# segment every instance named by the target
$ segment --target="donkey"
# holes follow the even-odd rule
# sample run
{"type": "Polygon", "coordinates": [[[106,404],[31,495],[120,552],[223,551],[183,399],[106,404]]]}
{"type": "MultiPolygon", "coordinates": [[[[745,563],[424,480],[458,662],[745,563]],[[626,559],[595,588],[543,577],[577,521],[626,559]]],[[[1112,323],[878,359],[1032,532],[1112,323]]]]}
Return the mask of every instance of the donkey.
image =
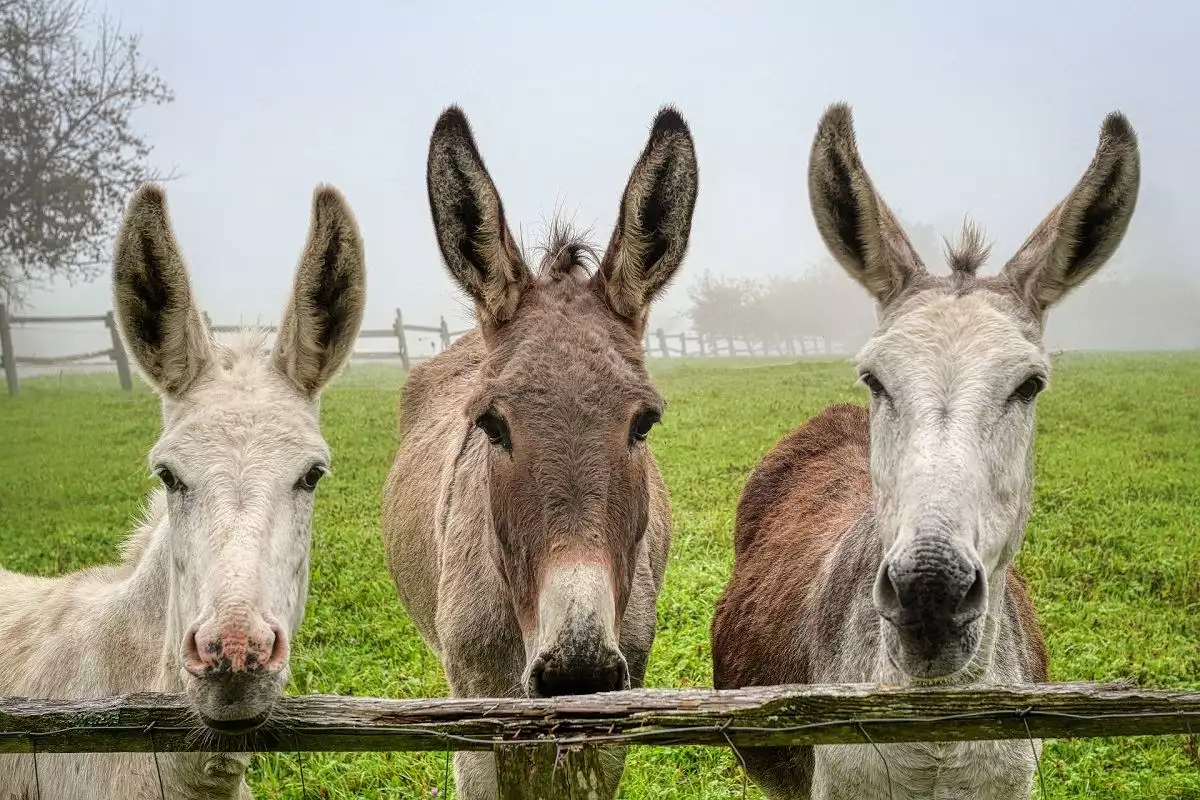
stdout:
{"type": "MultiPolygon", "coordinates": [[[[650,304],[679,269],[687,246],[699,181],[693,142],[684,119],[669,106],[660,111],[624,192],[608,249],[600,260],[565,227],[554,225],[539,268],[531,271],[506,222],[501,201],[462,111],[452,105],[437,120],[428,155],[427,186],[437,240],[450,275],[473,300],[479,325],[436,357],[414,368],[403,390],[399,450],[384,489],[383,534],[390,570],[401,598],[427,645],[439,656],[454,696],[560,696],[641,686],[656,626],[656,605],[671,540],[668,494],[646,439],[665,408],[647,373],[642,344],[650,304]]],[[[492,754],[456,754],[456,783],[464,798],[495,798],[497,788],[492,754]]],[[[623,767],[623,752],[607,766],[607,792],[614,795],[623,767]]]]}
{"type": "MultiPolygon", "coordinates": [[[[363,247],[353,214],[335,188],[319,187],[314,194],[310,231],[274,347],[267,353],[261,336],[248,331],[231,347],[213,341],[193,299],[188,274],[170,225],[163,190],[147,184],[132,197],[117,240],[113,278],[116,315],[121,335],[145,378],[161,397],[164,429],[149,455],[150,468],[162,484],[151,493],[143,519],[124,546],[122,562],[48,579],[0,571],[0,695],[58,698],[88,698],[146,691],[185,692],[201,733],[219,749],[233,749],[267,720],[289,676],[289,640],[301,623],[307,598],[314,490],[330,465],[330,452],[317,426],[320,392],[350,355],[362,321],[365,292],[363,247]]],[[[147,800],[161,796],[191,800],[248,800],[251,796],[244,779],[250,755],[236,752],[198,753],[0,756],[0,797],[4,800],[147,800]]]]}
{"type": "MultiPolygon", "coordinates": [[[[975,276],[989,252],[977,228],[967,225],[960,245],[948,248],[949,276],[930,275],[869,178],[857,151],[850,109],[838,103],[824,113],[811,150],[809,192],[817,227],[834,257],[878,302],[880,325],[856,357],[859,376],[871,393],[870,410],[851,405],[832,406],[781,440],[751,475],[738,502],[733,575],[717,607],[711,635],[717,688],[778,684],[864,682],[897,685],[1044,682],[1048,661],[1036,614],[1014,564],[1031,510],[1035,397],[1046,387],[1050,365],[1042,343],[1046,310],[1099,269],[1116,250],[1132,217],[1139,187],[1139,156],[1134,130],[1119,112],[1105,118],[1095,159],[1069,195],[1040,224],[996,277],[975,276]]],[[[754,750],[743,754],[749,775],[772,797],[830,800],[837,798],[978,798],[985,800],[1029,798],[1041,743],[1016,741],[937,744],[847,745],[754,750]]]]}

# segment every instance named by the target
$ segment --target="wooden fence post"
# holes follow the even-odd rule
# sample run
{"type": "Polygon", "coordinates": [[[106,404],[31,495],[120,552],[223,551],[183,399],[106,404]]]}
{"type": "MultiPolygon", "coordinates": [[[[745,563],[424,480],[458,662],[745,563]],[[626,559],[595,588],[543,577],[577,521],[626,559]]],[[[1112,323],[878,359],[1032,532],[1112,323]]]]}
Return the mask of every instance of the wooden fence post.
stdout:
{"type": "Polygon", "coordinates": [[[668,350],[667,339],[664,331],[661,327],[657,330],[656,334],[658,341],[661,354],[664,358],[670,357],[669,348],[668,350]]]}
{"type": "Polygon", "coordinates": [[[575,797],[583,798],[608,796],[599,748],[592,746],[574,746],[560,747],[552,741],[544,743],[522,744],[502,743],[494,747],[500,800],[564,800],[575,797]]]}
{"type": "Polygon", "coordinates": [[[440,333],[442,348],[444,350],[450,346],[450,336],[448,326],[444,316],[440,318],[440,333]]]}
{"type": "Polygon", "coordinates": [[[687,354],[686,333],[679,333],[680,343],[681,357],[685,357],[687,354]]]}
{"type": "Polygon", "coordinates": [[[110,310],[105,315],[105,325],[110,331],[112,345],[111,358],[116,364],[121,388],[126,391],[131,391],[133,387],[130,366],[127,355],[116,324],[114,311],[110,310]]]}
{"type": "Polygon", "coordinates": [[[0,359],[3,363],[7,386],[10,396],[16,396],[19,392],[19,384],[15,350],[12,342],[11,331],[8,312],[6,304],[0,304],[0,359]]]}
{"type": "Polygon", "coordinates": [[[398,341],[398,351],[402,366],[402,369],[407,373],[410,369],[410,362],[402,316],[401,309],[397,307],[394,324],[394,328],[398,341]]]}

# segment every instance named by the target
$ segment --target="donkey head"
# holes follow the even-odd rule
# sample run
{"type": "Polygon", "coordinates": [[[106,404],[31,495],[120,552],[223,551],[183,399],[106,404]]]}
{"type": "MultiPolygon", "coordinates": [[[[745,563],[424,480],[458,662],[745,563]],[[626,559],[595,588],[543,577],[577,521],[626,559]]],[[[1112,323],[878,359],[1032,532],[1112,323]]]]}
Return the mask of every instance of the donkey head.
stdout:
{"type": "Polygon", "coordinates": [[[659,491],[656,466],[645,439],[663,412],[663,402],[648,377],[641,343],[651,300],[666,287],[684,258],[697,191],[697,167],[691,135],[681,115],[669,108],[660,111],[626,188],[610,243],[593,276],[587,271],[588,248],[563,230],[555,230],[537,273],[529,268],[506,222],[501,200],[481,157],[463,112],[453,106],[440,116],[432,136],[428,164],[428,188],[434,225],[443,258],[454,280],[473,299],[486,348],[479,391],[466,410],[477,448],[486,448],[495,562],[507,583],[526,647],[525,691],[533,696],[547,696],[619,689],[630,685],[630,667],[620,649],[621,624],[648,521],[651,492],[659,491]]]}
{"type": "Polygon", "coordinates": [[[289,640],[302,621],[308,583],[314,489],[330,465],[330,453],[318,427],[319,394],[350,354],[363,316],[365,280],[362,243],[350,210],[337,190],[321,186],[314,195],[310,233],[273,351],[262,350],[260,337],[228,348],[213,341],[192,295],[188,275],[169,223],[163,190],[148,184],[131,201],[118,237],[114,273],[115,304],[120,332],[145,378],[162,397],[163,431],[150,454],[150,466],[165,488],[168,525],[168,653],[200,718],[213,729],[239,733],[263,723],[288,677],[289,640]]]}
{"type": "Polygon", "coordinates": [[[884,553],[873,594],[889,656],[898,668],[915,679],[937,679],[958,673],[974,661],[982,640],[1001,615],[1007,569],[1021,546],[1031,505],[1035,398],[1047,384],[1050,365],[1042,341],[1046,310],[1097,271],[1117,249],[1133,214],[1139,185],[1139,157],[1135,134],[1125,117],[1115,112],[1104,120],[1095,158],[1077,185],[1037,228],[998,275],[984,278],[974,274],[988,254],[979,231],[968,226],[961,244],[949,251],[951,274],[937,277],[927,273],[897,220],[874,189],[858,155],[849,107],[836,104],[824,114],[812,147],[809,181],[810,198],[819,231],[837,261],[878,301],[880,325],[857,357],[858,372],[871,394],[871,471],[876,518],[884,553]]]}

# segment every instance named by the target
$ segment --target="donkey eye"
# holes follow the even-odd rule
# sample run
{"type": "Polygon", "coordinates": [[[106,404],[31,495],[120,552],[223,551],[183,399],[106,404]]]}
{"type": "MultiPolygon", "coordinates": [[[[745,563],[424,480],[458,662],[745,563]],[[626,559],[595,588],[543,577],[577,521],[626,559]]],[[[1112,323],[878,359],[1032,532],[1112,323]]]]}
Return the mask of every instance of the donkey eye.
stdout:
{"type": "Polygon", "coordinates": [[[172,473],[170,469],[163,465],[159,465],[154,471],[155,474],[169,492],[179,492],[186,488],[184,484],[172,473]]]}
{"type": "Polygon", "coordinates": [[[1013,399],[1019,400],[1025,403],[1029,403],[1045,388],[1046,382],[1042,376],[1038,375],[1032,375],[1019,385],[1014,391],[1011,397],[1013,399]]]}
{"type": "Polygon", "coordinates": [[[860,377],[861,381],[868,389],[875,398],[887,398],[888,394],[882,383],[870,372],[864,372],[860,377]]]}
{"type": "Polygon", "coordinates": [[[297,489],[309,492],[314,491],[317,484],[326,473],[326,469],[320,465],[313,465],[299,480],[296,485],[297,489]]]}
{"type": "Polygon", "coordinates": [[[491,444],[502,447],[506,450],[511,452],[512,446],[509,430],[505,420],[495,411],[489,409],[478,417],[475,424],[486,434],[491,444]]]}
{"type": "Polygon", "coordinates": [[[654,425],[660,421],[660,414],[656,411],[648,409],[639,412],[631,424],[629,442],[631,446],[636,442],[641,441],[645,441],[654,425]]]}

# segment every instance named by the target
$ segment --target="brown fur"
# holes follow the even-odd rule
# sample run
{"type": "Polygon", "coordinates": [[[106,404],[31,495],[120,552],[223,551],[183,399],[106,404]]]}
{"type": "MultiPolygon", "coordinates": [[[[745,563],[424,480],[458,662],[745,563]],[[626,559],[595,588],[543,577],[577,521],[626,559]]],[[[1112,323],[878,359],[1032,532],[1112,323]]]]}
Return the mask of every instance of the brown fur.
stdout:
{"type": "MultiPolygon", "coordinates": [[[[671,109],[661,111],[622,198],[617,230],[593,275],[593,248],[555,223],[539,269],[530,269],[507,226],[502,203],[461,110],[451,107],[438,122],[430,146],[428,186],[434,223],[445,264],[460,287],[474,300],[479,327],[412,372],[402,394],[401,444],[384,490],[383,533],[389,567],[401,597],[425,641],[438,653],[455,696],[497,696],[531,691],[541,637],[542,594],[552,570],[584,565],[607,576],[613,592],[607,608],[580,609],[561,650],[545,651],[553,661],[604,669],[624,659],[629,685],[641,685],[655,629],[655,602],[663,579],[670,539],[670,511],[666,489],[649,447],[632,434],[639,421],[661,415],[664,406],[647,373],[640,337],[650,302],[680,266],[686,247],[698,181],[692,140],[681,117],[671,109]],[[594,621],[608,614],[604,636],[591,640],[594,621]]],[[[464,798],[495,797],[494,768],[490,754],[459,754],[457,786],[464,798]]],[[[620,753],[609,765],[612,791],[624,759],[620,753]]]]}
{"type": "MultiPolygon", "coordinates": [[[[715,687],[719,689],[821,682],[819,658],[846,623],[852,598],[868,591],[882,553],[871,527],[868,411],[860,406],[847,404],[831,406],[779,441],[750,476],[739,501],[735,531],[735,566],[729,582],[718,602],[712,628],[715,687]]],[[[1040,627],[1023,580],[1011,565],[1007,571],[1005,615],[1028,683],[1048,680],[1048,660],[1040,627]]],[[[742,754],[755,780],[762,788],[782,793],[809,784],[813,767],[812,747],[751,749],[742,754]]]]}
{"type": "MultiPolygon", "coordinates": [[[[869,439],[868,411],[860,406],[845,404],[831,406],[779,441],[750,476],[739,501],[735,529],[735,568],[728,586],[719,601],[713,626],[714,680],[716,688],[812,682],[808,661],[809,650],[795,641],[808,620],[821,618],[821,611],[813,606],[815,586],[832,570],[827,561],[842,538],[848,535],[870,510],[869,439]]],[[[1029,666],[1034,682],[1047,680],[1048,660],[1036,615],[1022,577],[1010,566],[1007,595],[1014,614],[1032,650],[1029,666]]]]}
{"type": "MultiPolygon", "coordinates": [[[[873,682],[902,683],[1038,682],[1047,678],[1047,652],[1024,583],[1012,566],[1030,513],[1033,480],[1034,400],[1050,369],[1041,341],[1045,310],[1101,267],[1119,245],[1136,205],[1140,169],[1136,138],[1127,120],[1117,112],[1106,117],[1093,161],[1067,198],[1047,216],[998,276],[976,277],[989,251],[978,228],[966,225],[960,243],[946,248],[951,274],[931,276],[874,186],[859,157],[849,106],[838,103],[826,110],[813,140],[808,190],[817,228],[834,258],[879,304],[880,326],[855,360],[872,397],[873,423],[864,409],[835,405],[781,441],[749,479],[738,507],[734,572],[718,606],[712,630],[715,684],[720,688],[783,683],[873,682]],[[979,614],[956,630],[934,603],[903,608],[897,585],[906,585],[909,599],[939,592],[956,614],[979,614]],[[947,531],[961,535],[960,515],[974,516],[978,536],[937,541],[947,531]],[[937,643],[942,636],[962,643],[956,652],[937,643]],[[985,398],[1005,397],[1002,414],[985,398]]],[[[1027,749],[1008,742],[931,745],[883,745],[875,755],[859,745],[744,752],[749,775],[772,797],[827,800],[969,796],[997,800],[1029,796],[1041,744],[1032,740],[1027,749]]]]}

